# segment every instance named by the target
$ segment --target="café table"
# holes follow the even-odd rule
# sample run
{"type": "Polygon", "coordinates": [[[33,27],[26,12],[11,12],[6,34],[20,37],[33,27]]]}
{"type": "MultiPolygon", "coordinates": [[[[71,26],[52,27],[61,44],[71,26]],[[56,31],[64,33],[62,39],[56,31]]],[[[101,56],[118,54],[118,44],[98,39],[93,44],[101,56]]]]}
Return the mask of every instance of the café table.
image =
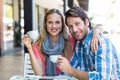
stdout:
{"type": "Polygon", "coordinates": [[[14,75],[8,80],[77,80],[77,79],[73,77],[63,76],[30,76],[24,77],[20,75],[14,75]]]}

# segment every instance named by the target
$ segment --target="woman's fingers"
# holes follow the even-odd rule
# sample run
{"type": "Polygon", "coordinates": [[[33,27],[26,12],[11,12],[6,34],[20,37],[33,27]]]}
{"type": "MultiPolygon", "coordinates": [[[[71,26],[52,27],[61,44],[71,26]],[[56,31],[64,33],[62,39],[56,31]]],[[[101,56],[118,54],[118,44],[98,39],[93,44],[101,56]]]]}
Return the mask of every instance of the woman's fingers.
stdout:
{"type": "Polygon", "coordinates": [[[31,44],[32,43],[32,39],[28,37],[30,36],[26,35],[28,34],[24,35],[22,40],[25,45],[27,46],[31,44]]]}
{"type": "Polygon", "coordinates": [[[98,40],[101,47],[102,44],[102,40],[100,36],[98,36],[98,40]]]}
{"type": "Polygon", "coordinates": [[[25,40],[30,40],[31,42],[32,39],[28,37],[30,36],[26,35],[28,34],[24,35],[22,40],[24,41],[25,40]]]}
{"type": "Polygon", "coordinates": [[[94,51],[98,50],[98,47],[99,43],[101,47],[102,43],[102,40],[99,35],[97,37],[91,40],[91,48],[92,52],[96,52],[94,51]]]}
{"type": "Polygon", "coordinates": [[[95,43],[94,39],[92,39],[91,44],[91,49],[93,53],[95,50],[95,43]]]}
{"type": "Polygon", "coordinates": [[[95,47],[94,51],[98,50],[98,40],[96,40],[95,43],[95,47]]]}
{"type": "Polygon", "coordinates": [[[23,39],[29,38],[29,36],[27,34],[23,36],[23,39]]]}
{"type": "Polygon", "coordinates": [[[92,52],[95,52],[98,48],[98,38],[95,38],[91,40],[91,48],[92,52]]]}

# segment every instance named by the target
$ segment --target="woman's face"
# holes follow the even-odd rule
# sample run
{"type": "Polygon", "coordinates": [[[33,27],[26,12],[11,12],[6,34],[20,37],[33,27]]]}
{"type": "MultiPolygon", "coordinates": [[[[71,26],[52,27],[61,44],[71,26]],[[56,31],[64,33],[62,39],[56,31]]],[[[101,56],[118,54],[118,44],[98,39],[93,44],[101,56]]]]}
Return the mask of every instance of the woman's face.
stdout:
{"type": "Polygon", "coordinates": [[[62,27],[62,23],[61,16],[59,14],[55,13],[51,14],[50,13],[47,17],[47,23],[46,21],[47,30],[51,37],[52,36],[54,37],[57,36],[55,37],[59,36],[60,31],[61,33],[62,27]]]}

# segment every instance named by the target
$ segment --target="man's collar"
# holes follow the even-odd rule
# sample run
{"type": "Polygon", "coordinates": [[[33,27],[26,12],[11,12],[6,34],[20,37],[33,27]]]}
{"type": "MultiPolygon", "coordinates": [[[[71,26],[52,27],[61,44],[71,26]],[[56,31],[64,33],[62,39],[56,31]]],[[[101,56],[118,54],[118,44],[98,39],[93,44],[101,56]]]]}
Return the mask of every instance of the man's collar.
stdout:
{"type": "Polygon", "coordinates": [[[88,44],[90,41],[92,37],[92,30],[90,30],[83,41],[82,42],[83,46],[85,44],[88,44]]]}

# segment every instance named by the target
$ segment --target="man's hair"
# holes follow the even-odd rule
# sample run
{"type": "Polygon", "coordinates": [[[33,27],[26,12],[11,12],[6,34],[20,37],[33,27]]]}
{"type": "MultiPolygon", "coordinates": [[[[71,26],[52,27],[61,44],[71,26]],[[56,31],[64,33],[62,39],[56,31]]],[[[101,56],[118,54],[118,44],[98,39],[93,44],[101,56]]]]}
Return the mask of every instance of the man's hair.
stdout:
{"type": "Polygon", "coordinates": [[[75,7],[77,6],[70,8],[65,14],[65,22],[68,27],[67,20],[67,18],[70,17],[80,17],[85,24],[87,24],[85,22],[87,18],[89,22],[89,27],[91,30],[91,23],[86,13],[83,8],[79,7],[75,7]]]}

